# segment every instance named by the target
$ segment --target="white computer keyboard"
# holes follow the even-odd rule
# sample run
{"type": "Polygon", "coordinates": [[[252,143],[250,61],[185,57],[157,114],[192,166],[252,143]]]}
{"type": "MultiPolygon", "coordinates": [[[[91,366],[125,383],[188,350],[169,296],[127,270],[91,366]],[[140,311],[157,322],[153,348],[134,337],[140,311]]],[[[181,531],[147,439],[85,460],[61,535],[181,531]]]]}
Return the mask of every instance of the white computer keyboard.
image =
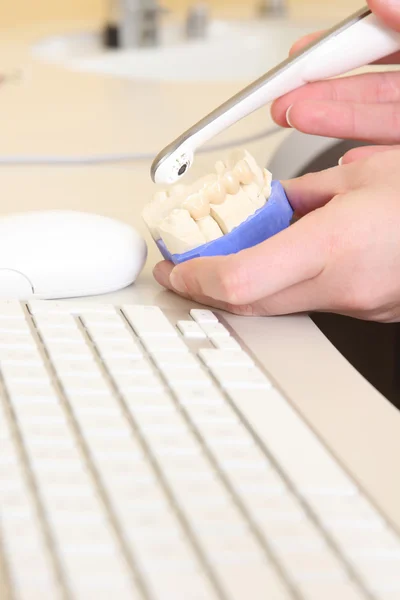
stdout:
{"type": "Polygon", "coordinates": [[[0,305],[0,502],[1,510],[0,549],[13,598],[20,600],[94,599],[203,600],[360,600],[371,599],[394,600],[400,598],[400,539],[261,369],[211,311],[197,309],[175,324],[158,307],[34,302],[29,305],[3,301],[0,305]]]}

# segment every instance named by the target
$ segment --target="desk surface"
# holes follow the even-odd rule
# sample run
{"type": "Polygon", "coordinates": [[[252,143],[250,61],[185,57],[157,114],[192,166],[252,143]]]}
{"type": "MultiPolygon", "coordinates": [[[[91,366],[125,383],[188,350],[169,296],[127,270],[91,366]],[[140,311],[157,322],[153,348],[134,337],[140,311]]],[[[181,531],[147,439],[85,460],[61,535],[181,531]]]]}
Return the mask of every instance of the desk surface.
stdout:
{"type": "MultiPolygon", "coordinates": [[[[184,129],[240,88],[240,84],[189,85],[148,83],[120,80],[104,76],[73,73],[58,67],[34,62],[29,54],[30,43],[53,31],[81,28],[84,24],[58,24],[4,32],[0,37],[0,71],[22,67],[27,72],[23,82],[0,86],[0,156],[15,154],[82,155],[91,153],[130,152],[156,152],[184,129]]],[[[227,320],[246,338],[246,331],[252,331],[253,349],[260,354],[304,415],[346,464],[382,508],[400,528],[400,480],[393,475],[400,472],[400,414],[384,398],[362,379],[334,349],[307,317],[270,318],[263,330],[268,332],[268,348],[264,337],[256,336],[259,320],[226,316],[227,320]]],[[[117,166],[71,167],[0,167],[0,214],[18,211],[61,208],[88,211],[120,219],[136,227],[149,243],[149,257],[146,267],[136,285],[121,293],[124,301],[157,303],[165,308],[181,301],[159,288],[152,278],[151,269],[160,257],[140,218],[141,208],[155,190],[149,176],[149,160],[117,166]]],[[[266,107],[219,137],[221,141],[255,133],[273,123],[266,107]]],[[[248,147],[260,161],[265,163],[288,132],[281,132],[248,147]]],[[[198,155],[191,177],[207,171],[220,156],[215,154],[198,155]]]]}

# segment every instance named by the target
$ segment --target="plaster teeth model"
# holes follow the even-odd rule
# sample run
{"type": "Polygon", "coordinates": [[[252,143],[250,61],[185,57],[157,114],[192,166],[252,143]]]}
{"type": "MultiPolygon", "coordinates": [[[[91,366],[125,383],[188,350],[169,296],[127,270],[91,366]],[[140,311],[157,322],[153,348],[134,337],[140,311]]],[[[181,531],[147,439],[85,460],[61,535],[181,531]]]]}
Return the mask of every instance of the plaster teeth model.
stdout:
{"type": "Polygon", "coordinates": [[[161,240],[171,254],[184,253],[200,245],[217,239],[229,233],[244,222],[266,203],[271,193],[272,174],[259,167],[250,153],[245,150],[236,150],[231,153],[226,160],[219,160],[215,165],[215,172],[202,177],[189,185],[177,185],[167,190],[159,192],[143,211],[143,217],[155,241],[161,240]]]}
{"type": "Polygon", "coordinates": [[[231,232],[234,228],[238,226],[257,210],[256,208],[244,191],[239,188],[239,192],[234,195],[228,195],[223,203],[218,205],[210,205],[210,211],[211,215],[219,225],[224,234],[231,232]]]}
{"type": "Polygon", "coordinates": [[[190,215],[188,211],[184,209],[175,209],[159,224],[159,234],[169,251],[174,254],[181,254],[207,242],[206,238],[199,228],[195,221],[190,215]]]}
{"type": "Polygon", "coordinates": [[[207,242],[209,242],[219,238],[223,236],[223,232],[218,224],[210,215],[206,217],[201,219],[197,221],[198,227],[205,237],[207,242]]]}
{"type": "Polygon", "coordinates": [[[178,194],[174,194],[173,196],[169,195],[167,191],[162,191],[156,193],[152,201],[146,205],[142,213],[143,218],[154,240],[160,239],[160,235],[158,229],[158,227],[162,220],[170,214],[172,210],[179,206],[182,200],[178,194]]]}
{"type": "Polygon", "coordinates": [[[208,199],[204,193],[201,191],[194,194],[190,195],[187,199],[182,202],[182,208],[186,209],[194,220],[198,220],[207,217],[210,213],[210,205],[208,199]]]}

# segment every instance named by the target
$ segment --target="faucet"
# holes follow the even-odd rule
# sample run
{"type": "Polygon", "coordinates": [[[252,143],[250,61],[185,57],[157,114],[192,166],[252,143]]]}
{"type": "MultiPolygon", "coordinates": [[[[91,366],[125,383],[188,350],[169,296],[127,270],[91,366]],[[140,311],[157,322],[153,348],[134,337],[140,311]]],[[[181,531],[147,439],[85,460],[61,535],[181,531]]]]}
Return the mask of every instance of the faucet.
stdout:
{"type": "MultiPolygon", "coordinates": [[[[105,46],[109,48],[134,48],[159,46],[160,41],[160,20],[163,13],[170,12],[158,4],[158,0],[108,0],[108,21],[103,36],[105,46]]],[[[204,0],[196,0],[189,8],[185,25],[186,38],[191,39],[206,38],[209,22],[209,13],[208,6],[204,0]]]]}
{"type": "Polygon", "coordinates": [[[168,11],[158,4],[158,0],[109,0],[109,14],[113,16],[113,22],[116,23],[118,42],[114,45],[125,48],[132,48],[154,46],[159,44],[160,18],[161,14],[168,11]]]}
{"type": "Polygon", "coordinates": [[[284,17],[287,13],[287,0],[261,0],[257,7],[257,12],[259,16],[264,17],[284,17]]]}

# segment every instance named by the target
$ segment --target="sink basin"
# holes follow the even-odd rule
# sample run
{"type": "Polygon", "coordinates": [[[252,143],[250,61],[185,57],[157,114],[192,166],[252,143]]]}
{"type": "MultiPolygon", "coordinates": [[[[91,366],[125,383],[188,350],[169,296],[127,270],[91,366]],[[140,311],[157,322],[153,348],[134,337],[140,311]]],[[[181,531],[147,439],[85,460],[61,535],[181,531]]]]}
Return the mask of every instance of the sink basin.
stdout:
{"type": "Polygon", "coordinates": [[[163,25],[159,46],[149,48],[106,50],[102,48],[100,33],[83,31],[45,39],[36,44],[33,49],[34,55],[41,60],[60,64],[69,69],[86,72],[95,72],[125,78],[164,81],[191,82],[221,82],[250,81],[260,76],[286,57],[290,47],[295,40],[312,31],[326,28],[330,24],[318,22],[314,23],[279,19],[260,20],[254,21],[224,21],[214,20],[210,25],[207,38],[203,40],[189,40],[185,38],[183,25],[176,22],[163,25]]]}

